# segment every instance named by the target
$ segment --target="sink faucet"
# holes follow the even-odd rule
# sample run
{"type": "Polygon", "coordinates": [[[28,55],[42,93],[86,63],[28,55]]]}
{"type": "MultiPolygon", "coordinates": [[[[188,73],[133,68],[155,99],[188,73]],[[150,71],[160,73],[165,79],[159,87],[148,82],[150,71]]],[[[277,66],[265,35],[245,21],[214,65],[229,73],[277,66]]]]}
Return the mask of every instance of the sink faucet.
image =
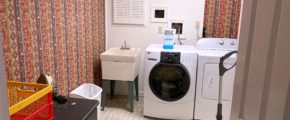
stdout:
{"type": "Polygon", "coordinates": [[[127,50],[129,50],[130,49],[128,45],[127,47],[126,41],[125,39],[124,44],[125,45],[122,45],[120,49],[127,50]]]}

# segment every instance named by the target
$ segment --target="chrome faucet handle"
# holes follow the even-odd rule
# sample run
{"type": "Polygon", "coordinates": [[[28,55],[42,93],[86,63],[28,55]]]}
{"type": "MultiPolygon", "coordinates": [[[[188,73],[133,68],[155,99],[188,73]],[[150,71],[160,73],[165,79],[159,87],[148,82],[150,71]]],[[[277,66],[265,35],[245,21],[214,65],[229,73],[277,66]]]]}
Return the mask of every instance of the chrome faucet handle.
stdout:
{"type": "Polygon", "coordinates": [[[121,45],[121,49],[127,50],[130,49],[126,42],[126,40],[124,40],[124,45],[121,45]]]}
{"type": "Polygon", "coordinates": [[[218,42],[220,45],[224,45],[224,41],[223,40],[219,40],[218,42]]]}
{"type": "Polygon", "coordinates": [[[124,48],[126,49],[127,48],[126,44],[126,40],[124,40],[124,48]]]}

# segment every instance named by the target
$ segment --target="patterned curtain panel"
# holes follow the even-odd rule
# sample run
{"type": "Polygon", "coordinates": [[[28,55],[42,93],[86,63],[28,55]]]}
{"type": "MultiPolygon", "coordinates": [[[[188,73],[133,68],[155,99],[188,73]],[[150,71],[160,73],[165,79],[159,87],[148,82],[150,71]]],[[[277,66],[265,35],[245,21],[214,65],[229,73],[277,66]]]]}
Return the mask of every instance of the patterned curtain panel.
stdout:
{"type": "Polygon", "coordinates": [[[204,25],[204,32],[203,36],[206,37],[229,38],[237,38],[238,32],[239,23],[241,6],[241,0],[205,0],[205,6],[204,25]]]}
{"type": "Polygon", "coordinates": [[[0,29],[3,34],[3,41],[5,61],[8,80],[31,82],[35,82],[40,74],[41,73],[52,75],[54,79],[54,87],[58,87],[62,94],[66,92],[69,82],[71,90],[85,82],[100,84],[101,80],[100,58],[100,53],[104,51],[105,43],[105,26],[104,0],[0,0],[0,29]]]}

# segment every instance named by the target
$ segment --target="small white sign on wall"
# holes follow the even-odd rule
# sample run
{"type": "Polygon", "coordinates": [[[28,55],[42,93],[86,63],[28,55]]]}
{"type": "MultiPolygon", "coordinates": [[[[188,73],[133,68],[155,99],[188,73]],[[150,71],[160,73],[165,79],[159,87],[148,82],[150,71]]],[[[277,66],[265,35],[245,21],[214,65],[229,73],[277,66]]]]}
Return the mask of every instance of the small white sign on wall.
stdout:
{"type": "Polygon", "coordinates": [[[131,24],[144,25],[145,23],[145,10],[146,6],[145,2],[147,2],[144,0],[113,0],[113,23],[116,24],[131,24]]]}
{"type": "Polygon", "coordinates": [[[168,7],[166,6],[153,6],[155,5],[151,6],[151,22],[166,22],[164,23],[168,22],[168,7]]]}

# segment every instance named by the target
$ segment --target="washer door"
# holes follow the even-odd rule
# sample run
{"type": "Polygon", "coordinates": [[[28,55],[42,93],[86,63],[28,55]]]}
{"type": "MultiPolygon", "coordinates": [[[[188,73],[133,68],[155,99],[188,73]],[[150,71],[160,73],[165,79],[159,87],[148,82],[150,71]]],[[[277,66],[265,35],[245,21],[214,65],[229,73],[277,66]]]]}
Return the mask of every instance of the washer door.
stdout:
{"type": "Polygon", "coordinates": [[[161,99],[165,101],[176,101],[180,99],[185,96],[189,89],[190,85],[190,79],[189,74],[186,68],[181,64],[180,64],[179,64],[157,63],[152,69],[150,73],[149,80],[149,84],[151,89],[156,96],[161,99]]]}

